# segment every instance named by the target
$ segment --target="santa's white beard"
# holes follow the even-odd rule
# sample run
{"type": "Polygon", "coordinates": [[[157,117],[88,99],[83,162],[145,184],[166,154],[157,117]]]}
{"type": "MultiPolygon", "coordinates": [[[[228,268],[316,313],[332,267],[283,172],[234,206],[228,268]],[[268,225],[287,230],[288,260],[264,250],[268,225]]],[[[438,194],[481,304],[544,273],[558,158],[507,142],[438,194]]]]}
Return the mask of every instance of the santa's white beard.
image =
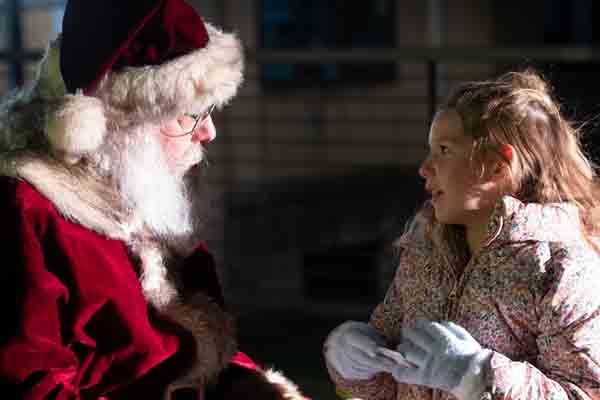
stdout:
{"type": "Polygon", "coordinates": [[[143,126],[128,132],[111,132],[106,143],[96,156],[100,169],[115,183],[124,208],[131,214],[130,228],[133,233],[144,230],[179,247],[194,246],[198,243],[188,242],[197,240],[203,225],[206,208],[206,196],[204,182],[200,173],[201,166],[197,166],[204,158],[202,146],[191,146],[186,154],[170,166],[165,153],[157,135],[156,128],[151,126],[143,126]],[[175,163],[176,171],[172,169],[175,163]]]}

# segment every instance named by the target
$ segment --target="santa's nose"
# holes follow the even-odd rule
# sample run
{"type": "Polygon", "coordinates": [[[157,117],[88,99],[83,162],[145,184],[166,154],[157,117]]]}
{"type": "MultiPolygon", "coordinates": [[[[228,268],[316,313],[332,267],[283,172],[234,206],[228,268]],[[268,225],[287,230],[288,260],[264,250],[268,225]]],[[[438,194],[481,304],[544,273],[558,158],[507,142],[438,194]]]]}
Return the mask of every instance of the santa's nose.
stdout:
{"type": "Polygon", "coordinates": [[[194,129],[191,140],[195,143],[208,143],[214,140],[216,136],[216,129],[212,120],[212,116],[208,116],[205,120],[194,129]]]}

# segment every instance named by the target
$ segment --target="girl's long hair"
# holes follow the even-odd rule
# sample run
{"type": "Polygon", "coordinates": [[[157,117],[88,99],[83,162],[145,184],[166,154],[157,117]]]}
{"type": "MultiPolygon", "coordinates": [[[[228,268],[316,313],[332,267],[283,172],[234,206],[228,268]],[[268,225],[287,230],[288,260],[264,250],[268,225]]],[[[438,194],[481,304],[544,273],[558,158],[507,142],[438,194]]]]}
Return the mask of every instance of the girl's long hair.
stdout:
{"type": "MultiPolygon", "coordinates": [[[[597,182],[595,167],[583,152],[580,140],[580,130],[564,116],[559,103],[554,97],[550,87],[540,74],[530,68],[523,71],[506,73],[496,79],[464,83],[453,89],[439,111],[454,110],[459,114],[466,134],[474,138],[473,157],[484,171],[486,158],[495,154],[501,160],[500,148],[504,144],[512,144],[516,157],[516,165],[510,169],[512,186],[506,191],[524,203],[534,202],[539,203],[572,202],[578,207],[583,223],[583,233],[587,239],[600,233],[600,190],[597,182]]],[[[436,228],[437,235],[456,236],[454,229],[436,228]]],[[[598,251],[597,245],[591,244],[598,251]]]]}

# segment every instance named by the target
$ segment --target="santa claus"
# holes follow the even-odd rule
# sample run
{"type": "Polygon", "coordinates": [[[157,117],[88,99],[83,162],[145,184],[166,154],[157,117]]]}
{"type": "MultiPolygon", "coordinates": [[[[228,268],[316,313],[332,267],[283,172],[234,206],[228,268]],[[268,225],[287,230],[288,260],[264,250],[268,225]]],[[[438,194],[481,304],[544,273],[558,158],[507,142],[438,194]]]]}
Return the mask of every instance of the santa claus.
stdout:
{"type": "Polygon", "coordinates": [[[67,4],[60,37],[51,43],[39,67],[35,82],[9,96],[0,107],[0,212],[3,258],[0,305],[4,322],[0,337],[0,382],[2,398],[46,399],[146,399],[183,396],[198,398],[303,399],[296,387],[278,372],[263,370],[237,349],[232,318],[226,313],[214,263],[203,242],[207,195],[203,180],[205,145],[217,135],[210,112],[226,104],[235,94],[242,80],[243,59],[239,40],[204,22],[191,6],[180,0],[99,1],[71,0],[67,4]]]}

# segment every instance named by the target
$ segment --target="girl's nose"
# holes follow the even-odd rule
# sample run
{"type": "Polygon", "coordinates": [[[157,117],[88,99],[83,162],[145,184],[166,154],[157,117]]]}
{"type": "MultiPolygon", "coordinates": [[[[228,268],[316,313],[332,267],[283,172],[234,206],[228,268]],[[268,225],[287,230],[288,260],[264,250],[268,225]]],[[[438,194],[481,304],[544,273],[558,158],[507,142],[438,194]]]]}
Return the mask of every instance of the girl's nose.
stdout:
{"type": "Polygon", "coordinates": [[[216,135],[216,129],[212,120],[212,116],[208,116],[203,122],[196,127],[192,134],[192,139],[191,137],[192,142],[201,144],[205,143],[209,143],[215,139],[216,135]]]}
{"type": "Polygon", "coordinates": [[[422,162],[418,170],[419,175],[424,178],[428,178],[431,174],[431,161],[429,156],[422,161],[422,162]]]}

